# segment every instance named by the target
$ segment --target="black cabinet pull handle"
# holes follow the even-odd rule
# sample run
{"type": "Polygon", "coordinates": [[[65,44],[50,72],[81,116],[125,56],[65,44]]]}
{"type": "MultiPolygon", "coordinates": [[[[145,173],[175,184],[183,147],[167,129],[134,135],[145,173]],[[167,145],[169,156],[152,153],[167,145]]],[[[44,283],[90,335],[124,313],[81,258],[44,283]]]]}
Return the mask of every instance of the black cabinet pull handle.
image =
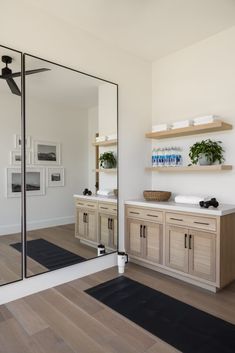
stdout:
{"type": "Polygon", "coordinates": [[[146,238],[146,232],[145,234],[146,228],[145,224],[143,227],[143,238],[146,238]]]}
{"type": "Polygon", "coordinates": [[[158,218],[158,216],[157,215],[147,214],[147,216],[152,217],[158,218]]]}
{"type": "Polygon", "coordinates": [[[100,206],[101,209],[108,209],[108,207],[106,207],[100,206]]]}
{"type": "Polygon", "coordinates": [[[108,218],[108,229],[111,230],[112,230],[112,219],[110,218],[108,218]]]}
{"type": "Polygon", "coordinates": [[[171,220],[182,221],[184,220],[182,219],[181,219],[170,217],[171,220]]]}
{"type": "Polygon", "coordinates": [[[207,225],[211,225],[209,223],[203,222],[194,221],[195,224],[207,225]]]}
{"type": "Polygon", "coordinates": [[[140,226],[140,237],[142,237],[142,230],[143,226],[141,224],[140,226]]]}
{"type": "Polygon", "coordinates": [[[185,234],[185,238],[184,243],[186,249],[187,247],[187,234],[185,234]]]}
{"type": "Polygon", "coordinates": [[[113,228],[113,220],[114,219],[110,218],[110,230],[114,229],[113,228]]]}
{"type": "Polygon", "coordinates": [[[139,212],[130,211],[131,214],[137,214],[138,216],[139,212]]]}
{"type": "Polygon", "coordinates": [[[191,244],[192,235],[189,235],[189,249],[191,250],[192,249],[191,244]]]}

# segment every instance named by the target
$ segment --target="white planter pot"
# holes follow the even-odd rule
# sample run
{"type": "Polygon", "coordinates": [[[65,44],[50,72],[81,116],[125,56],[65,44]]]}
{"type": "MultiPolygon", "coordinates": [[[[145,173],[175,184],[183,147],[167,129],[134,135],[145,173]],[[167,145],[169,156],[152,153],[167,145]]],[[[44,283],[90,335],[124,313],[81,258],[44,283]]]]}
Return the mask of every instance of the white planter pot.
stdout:
{"type": "Polygon", "coordinates": [[[199,165],[211,165],[212,163],[206,156],[205,154],[201,153],[199,156],[198,161],[199,165]]]}

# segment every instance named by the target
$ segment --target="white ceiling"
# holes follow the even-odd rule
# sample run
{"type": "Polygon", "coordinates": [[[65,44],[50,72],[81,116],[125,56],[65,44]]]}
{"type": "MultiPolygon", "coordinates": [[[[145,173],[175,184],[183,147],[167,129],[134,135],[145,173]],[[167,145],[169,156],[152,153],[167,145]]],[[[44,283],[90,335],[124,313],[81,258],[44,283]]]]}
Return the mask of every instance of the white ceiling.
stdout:
{"type": "Polygon", "coordinates": [[[98,89],[99,85],[103,84],[103,81],[98,80],[80,73],[49,63],[45,61],[28,56],[26,56],[26,63],[25,65],[26,71],[39,68],[47,68],[51,70],[40,73],[26,76],[26,97],[39,100],[43,102],[47,102],[50,104],[60,104],[66,107],[70,107],[84,109],[90,108],[98,105],[98,89]]]}
{"type": "Polygon", "coordinates": [[[150,61],[155,60],[202,40],[234,25],[235,25],[235,0],[49,0],[26,0],[29,4],[41,9],[69,23],[78,28],[86,31],[98,38],[130,53],[150,61]]]}
{"type": "MultiPolygon", "coordinates": [[[[99,85],[110,84],[103,81],[72,70],[61,67],[57,65],[46,62],[46,61],[28,56],[26,56],[26,71],[41,68],[47,68],[51,70],[44,72],[26,76],[26,88],[27,102],[31,99],[63,106],[83,109],[87,109],[98,105],[98,89],[99,85]]],[[[8,67],[12,69],[12,73],[21,71],[21,57],[19,53],[2,47],[0,47],[0,60],[2,55],[8,55],[12,57],[12,62],[8,67]]],[[[5,80],[0,79],[0,93],[7,94],[11,97],[13,96],[5,80]]],[[[17,85],[21,90],[21,83],[20,78],[14,78],[17,85]]],[[[6,65],[1,62],[0,63],[0,69],[6,65]]]]}

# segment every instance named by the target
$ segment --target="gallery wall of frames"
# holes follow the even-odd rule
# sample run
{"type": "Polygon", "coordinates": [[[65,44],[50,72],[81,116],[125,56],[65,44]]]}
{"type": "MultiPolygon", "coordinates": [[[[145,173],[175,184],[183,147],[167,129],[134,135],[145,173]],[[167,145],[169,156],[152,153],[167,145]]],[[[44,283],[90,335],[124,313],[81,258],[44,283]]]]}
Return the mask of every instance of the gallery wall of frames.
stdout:
{"type": "Polygon", "coordinates": [[[1,141],[0,160],[0,286],[43,273],[79,263],[97,257],[97,246],[102,244],[105,249],[104,255],[117,251],[118,223],[118,201],[117,197],[118,181],[118,139],[117,120],[118,88],[116,84],[70,68],[0,45],[1,72],[0,77],[0,122],[1,126],[0,137],[1,141]],[[111,153],[115,160],[113,167],[107,169],[102,167],[101,158],[106,152],[111,153]],[[80,203],[84,189],[88,189],[92,195],[80,203]],[[107,204],[110,214],[106,211],[100,212],[101,202],[107,204]],[[109,227],[111,218],[114,225],[113,230],[109,227]]]}
{"type": "MultiPolygon", "coordinates": [[[[48,187],[63,187],[65,184],[65,171],[61,164],[61,147],[60,143],[51,142],[39,140],[41,141],[33,140],[32,136],[26,136],[26,149],[25,153],[26,157],[26,190],[28,196],[45,195],[48,187]]],[[[21,192],[21,169],[15,167],[21,165],[21,136],[19,133],[14,135],[14,150],[10,151],[10,165],[7,169],[7,189],[6,191],[7,197],[19,197],[21,192]]]]}

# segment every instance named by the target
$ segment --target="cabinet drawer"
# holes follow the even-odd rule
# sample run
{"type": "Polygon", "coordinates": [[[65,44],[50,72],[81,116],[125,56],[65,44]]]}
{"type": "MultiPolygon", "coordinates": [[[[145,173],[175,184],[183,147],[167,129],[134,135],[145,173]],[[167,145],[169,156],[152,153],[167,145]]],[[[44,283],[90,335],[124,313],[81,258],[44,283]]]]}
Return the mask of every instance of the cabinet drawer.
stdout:
{"type": "Polygon", "coordinates": [[[170,224],[179,225],[190,227],[207,230],[214,231],[216,231],[217,227],[217,220],[214,218],[198,216],[181,214],[173,213],[166,213],[166,222],[170,224]]]}
{"type": "Polygon", "coordinates": [[[96,209],[97,207],[97,202],[80,199],[77,199],[76,202],[76,207],[79,207],[91,209],[96,209]]]}
{"type": "Polygon", "coordinates": [[[99,202],[99,206],[98,207],[100,212],[111,213],[116,215],[117,213],[117,205],[112,203],[103,202],[99,202]]]}
{"type": "Polygon", "coordinates": [[[140,208],[131,207],[127,207],[127,217],[132,218],[141,218],[145,220],[152,221],[162,222],[163,220],[163,213],[154,209],[140,208]]]}

